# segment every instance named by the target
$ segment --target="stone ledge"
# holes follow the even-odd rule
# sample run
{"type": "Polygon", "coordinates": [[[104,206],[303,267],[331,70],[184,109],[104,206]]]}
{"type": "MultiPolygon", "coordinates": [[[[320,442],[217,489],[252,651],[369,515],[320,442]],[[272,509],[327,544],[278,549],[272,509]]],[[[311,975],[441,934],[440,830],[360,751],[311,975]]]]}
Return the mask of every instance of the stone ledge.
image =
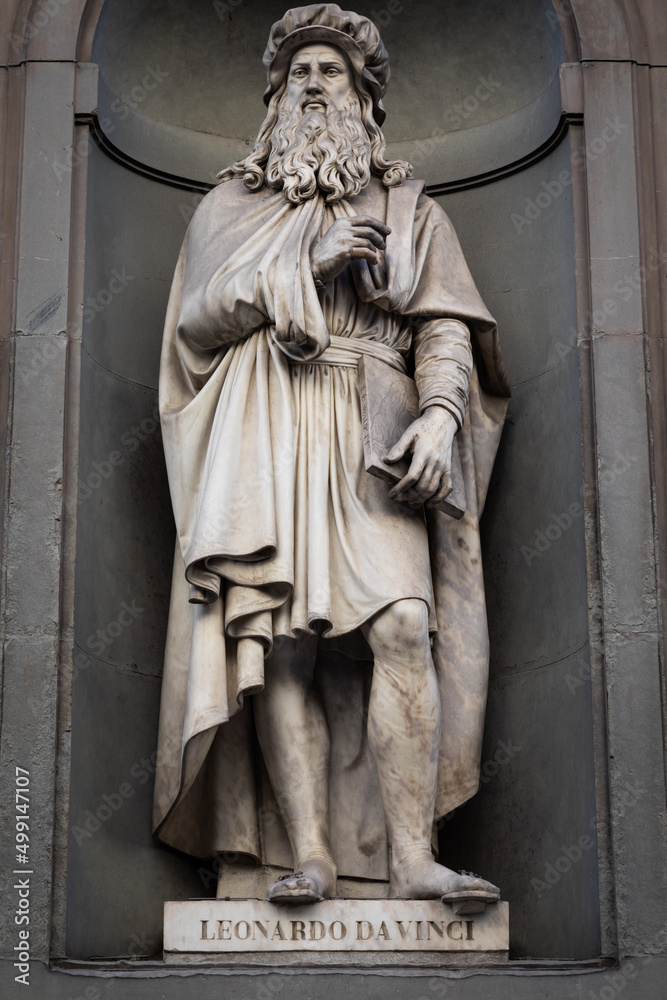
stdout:
{"type": "Polygon", "coordinates": [[[304,953],[304,952],[279,952],[231,953],[218,955],[199,953],[165,953],[164,964],[170,967],[199,967],[203,970],[215,968],[236,969],[260,968],[313,970],[340,969],[460,969],[509,967],[508,952],[337,952],[325,951],[304,953]]]}

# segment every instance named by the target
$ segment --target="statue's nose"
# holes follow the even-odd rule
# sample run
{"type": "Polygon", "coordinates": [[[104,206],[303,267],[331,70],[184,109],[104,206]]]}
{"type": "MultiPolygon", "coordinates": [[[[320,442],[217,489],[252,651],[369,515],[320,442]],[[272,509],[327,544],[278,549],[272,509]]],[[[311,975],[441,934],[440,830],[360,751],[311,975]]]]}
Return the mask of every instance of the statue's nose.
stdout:
{"type": "Polygon", "coordinates": [[[322,82],[319,73],[311,72],[308,79],[306,89],[306,93],[310,94],[313,93],[322,93],[322,82]]]}

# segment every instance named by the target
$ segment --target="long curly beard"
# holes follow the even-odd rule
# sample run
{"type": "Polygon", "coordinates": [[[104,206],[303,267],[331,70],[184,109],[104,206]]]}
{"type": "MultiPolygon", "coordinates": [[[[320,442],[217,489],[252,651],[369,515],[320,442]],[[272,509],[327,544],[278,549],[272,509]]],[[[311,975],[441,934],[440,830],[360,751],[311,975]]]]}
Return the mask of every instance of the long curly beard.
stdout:
{"type": "Polygon", "coordinates": [[[328,205],[356,195],[368,184],[371,176],[371,145],[367,131],[361,119],[361,105],[355,94],[339,109],[326,97],[321,98],[326,105],[326,112],[305,111],[298,104],[290,111],[285,94],[280,104],[278,120],[271,135],[271,150],[266,168],[266,183],[275,190],[283,190],[286,198],[293,204],[299,204],[313,198],[319,189],[328,205]]]}

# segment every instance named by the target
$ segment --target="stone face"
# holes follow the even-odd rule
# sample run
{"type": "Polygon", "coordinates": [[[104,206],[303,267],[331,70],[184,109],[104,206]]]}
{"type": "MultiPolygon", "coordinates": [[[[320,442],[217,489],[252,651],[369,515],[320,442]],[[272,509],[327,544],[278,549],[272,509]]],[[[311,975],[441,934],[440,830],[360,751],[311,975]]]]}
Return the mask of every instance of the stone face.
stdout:
{"type": "Polygon", "coordinates": [[[435,900],[427,901],[397,899],[383,900],[351,900],[332,899],[313,905],[277,905],[261,900],[231,900],[217,899],[166,903],[164,917],[164,948],[166,953],[201,953],[214,954],[258,952],[505,952],[509,947],[509,908],[506,902],[491,904],[484,914],[457,917],[452,908],[435,900]]]}

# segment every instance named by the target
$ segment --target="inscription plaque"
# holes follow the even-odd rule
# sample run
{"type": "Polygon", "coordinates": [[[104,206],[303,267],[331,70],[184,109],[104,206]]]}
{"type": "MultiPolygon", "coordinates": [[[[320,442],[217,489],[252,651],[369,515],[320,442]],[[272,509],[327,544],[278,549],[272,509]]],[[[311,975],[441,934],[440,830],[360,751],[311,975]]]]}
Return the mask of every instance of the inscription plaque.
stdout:
{"type": "Polygon", "coordinates": [[[315,904],[302,905],[269,903],[259,899],[207,900],[166,903],[164,917],[164,950],[168,953],[218,953],[320,951],[343,952],[504,952],[509,948],[508,905],[505,901],[489,905],[485,913],[472,916],[457,916],[452,908],[436,900],[428,901],[393,899],[366,900],[332,899],[315,904]]]}

